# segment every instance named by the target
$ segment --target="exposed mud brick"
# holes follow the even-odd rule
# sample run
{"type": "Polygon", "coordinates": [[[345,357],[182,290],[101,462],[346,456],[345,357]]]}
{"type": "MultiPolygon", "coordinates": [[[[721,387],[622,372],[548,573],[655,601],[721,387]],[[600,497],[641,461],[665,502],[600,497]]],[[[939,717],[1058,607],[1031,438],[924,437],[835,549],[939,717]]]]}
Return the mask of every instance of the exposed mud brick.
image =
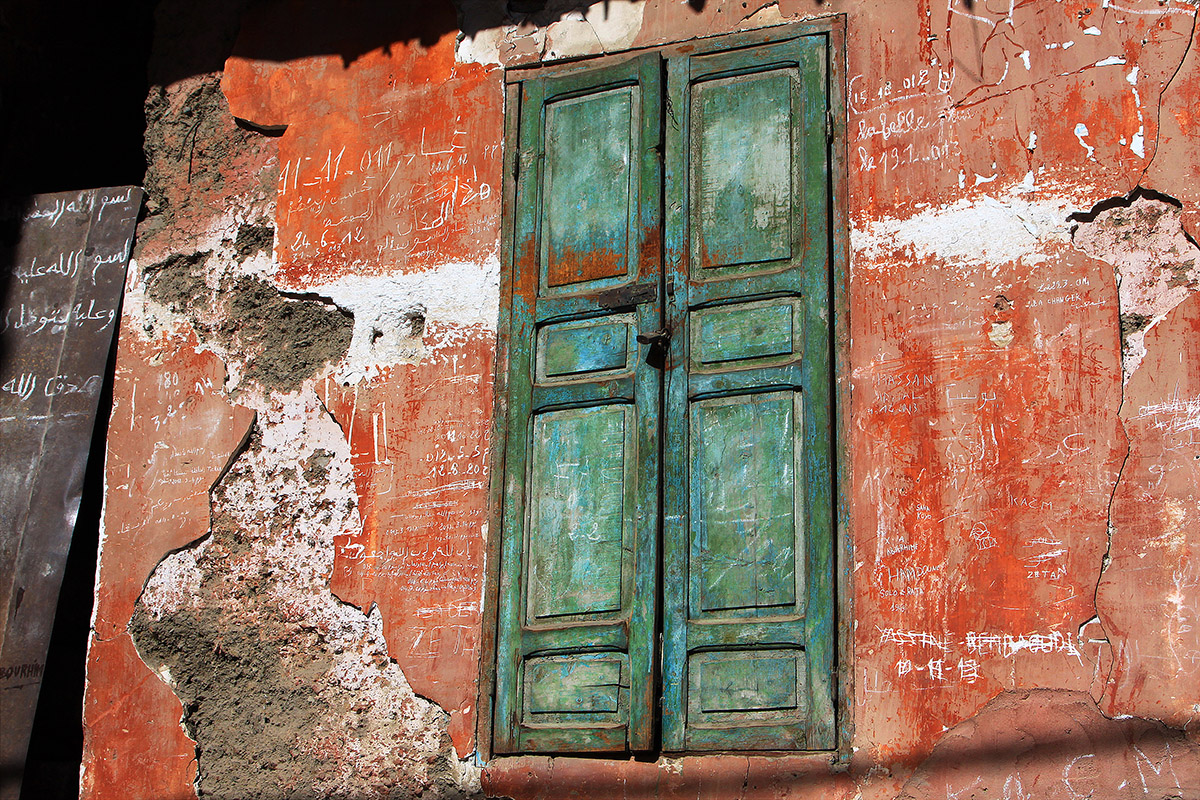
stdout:
{"type": "MultiPolygon", "coordinates": [[[[217,351],[235,371],[238,383],[244,378],[257,382],[268,390],[291,391],[330,364],[342,360],[351,344],[354,316],[325,300],[311,296],[285,296],[273,285],[257,277],[237,273],[234,265],[260,251],[261,243],[253,244],[254,233],[241,246],[227,242],[219,255],[207,252],[173,256],[145,268],[146,295],[190,324],[203,343],[217,351]]],[[[239,230],[270,228],[242,225],[239,230]]],[[[153,330],[153,323],[148,320],[147,329],[153,330]]]]}
{"type": "Polygon", "coordinates": [[[340,598],[363,609],[379,606],[390,652],[416,691],[452,713],[451,732],[460,754],[468,753],[473,739],[481,611],[482,561],[487,505],[493,340],[486,330],[475,328],[435,328],[431,321],[426,333],[431,342],[446,342],[419,364],[394,366],[377,379],[346,388],[329,379],[319,387],[320,396],[349,439],[363,524],[361,531],[338,539],[331,587],[340,598]]]}
{"type": "Polygon", "coordinates": [[[247,360],[246,375],[270,389],[288,391],[297,389],[303,381],[331,362],[341,360],[350,344],[354,318],[331,304],[316,300],[285,297],[270,284],[252,277],[244,277],[232,287],[225,323],[217,331],[227,340],[229,349],[241,353],[247,360]]]}
{"type": "Polygon", "coordinates": [[[496,250],[495,221],[499,215],[501,110],[502,94],[491,70],[479,65],[454,63],[456,16],[450,3],[435,3],[416,14],[401,4],[376,8],[368,30],[365,19],[338,8],[293,2],[271,4],[246,20],[234,57],[228,61],[222,84],[234,115],[260,126],[288,126],[280,141],[277,283],[287,288],[301,289],[349,274],[375,275],[396,270],[411,271],[443,263],[478,259],[496,250]],[[283,62],[256,58],[253,53],[272,50],[281,14],[289,20],[293,46],[306,56],[283,62]],[[393,44],[359,54],[358,43],[387,31],[393,44]],[[304,42],[320,42],[325,56],[304,52],[304,42]]]}
{"type": "Polygon", "coordinates": [[[990,798],[1045,798],[1049,800],[1160,798],[1184,798],[1192,796],[1200,783],[1200,746],[1179,734],[1151,721],[1132,719],[1112,720],[1101,715],[1090,698],[1081,693],[1038,690],[1003,694],[988,704],[976,717],[951,729],[903,788],[898,800],[948,797],[975,800],[990,798]]]}
{"type": "Polygon", "coordinates": [[[1101,623],[1114,649],[1115,662],[1104,689],[1103,708],[1109,715],[1133,715],[1161,720],[1174,727],[1195,729],[1199,710],[1195,688],[1200,677],[1200,296],[1193,296],[1174,309],[1145,337],[1146,357],[1127,385],[1121,416],[1129,438],[1129,454],[1113,497],[1110,560],[1096,594],[1101,623]]]}
{"type": "Polygon", "coordinates": [[[234,244],[238,260],[242,261],[262,251],[270,256],[273,252],[275,228],[271,225],[253,224],[244,224],[239,226],[236,239],[234,244]]]}
{"type": "Polygon", "coordinates": [[[145,149],[148,167],[146,176],[147,216],[139,227],[135,258],[142,264],[161,262],[175,255],[213,249],[213,237],[223,237],[222,227],[256,220],[255,208],[274,200],[278,178],[277,140],[238,127],[229,112],[216,75],[199,75],[152,89],[146,104],[147,129],[145,149]]]}
{"type": "Polygon", "coordinates": [[[150,299],[168,306],[173,312],[182,313],[207,304],[210,294],[201,268],[211,252],[200,253],[172,255],[163,262],[147,267],[145,271],[146,291],[150,299]]]}
{"type": "Polygon", "coordinates": [[[247,436],[254,416],[249,409],[231,405],[223,396],[224,368],[212,353],[196,353],[196,340],[187,336],[144,343],[127,324],[122,326],[115,382],[123,389],[115,400],[109,430],[104,528],[84,713],[85,735],[83,795],[89,798],[152,798],[192,796],[194,750],[179,729],[180,705],[152,671],[137,658],[125,629],[146,579],[162,556],[207,534],[209,517],[208,492],[247,436]],[[110,751],[120,742],[124,761],[114,762],[110,751]]]}

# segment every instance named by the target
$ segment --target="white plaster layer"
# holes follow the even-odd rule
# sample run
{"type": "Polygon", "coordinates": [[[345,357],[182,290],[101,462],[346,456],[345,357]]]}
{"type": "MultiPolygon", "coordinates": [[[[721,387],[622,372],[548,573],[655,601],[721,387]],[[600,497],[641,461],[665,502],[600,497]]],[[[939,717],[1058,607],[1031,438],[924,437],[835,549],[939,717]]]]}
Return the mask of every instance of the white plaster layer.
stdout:
{"type": "Polygon", "coordinates": [[[641,28],[645,3],[628,0],[610,0],[593,3],[584,13],[575,12],[548,26],[546,60],[573,56],[597,54],[622,50],[630,48],[641,28]]]}
{"type": "Polygon", "coordinates": [[[851,245],[858,265],[885,257],[899,250],[911,250],[917,258],[934,258],[952,265],[967,266],[994,266],[1015,262],[1033,266],[1047,261],[1050,250],[1069,242],[1068,215],[1077,207],[1068,196],[1044,196],[1036,200],[1029,197],[1029,186],[1023,182],[1011,185],[1004,195],[988,195],[974,199],[963,199],[949,205],[926,209],[908,218],[884,217],[851,228],[851,245]]]}
{"type": "Polygon", "coordinates": [[[344,382],[355,382],[376,373],[381,366],[418,361],[427,354],[419,326],[426,322],[463,327],[481,327],[493,332],[497,328],[499,308],[499,260],[492,256],[482,263],[452,262],[423,272],[370,277],[344,277],[332,283],[314,287],[313,291],[332,300],[336,305],[353,313],[355,321],[350,345],[337,377],[344,382]]]}
{"type": "Polygon", "coordinates": [[[515,26],[503,26],[499,27],[482,29],[472,36],[464,35],[458,42],[456,46],[456,60],[460,63],[474,63],[493,66],[502,64],[501,53],[501,48],[505,43],[509,33],[509,29],[515,26]]]}
{"type": "Polygon", "coordinates": [[[157,566],[147,582],[139,601],[155,620],[185,609],[197,609],[202,574],[197,565],[198,556],[202,553],[209,540],[205,538],[198,545],[174,552],[165,557],[157,566]]]}
{"type": "Polygon", "coordinates": [[[645,5],[641,0],[601,0],[590,5],[583,11],[569,11],[562,18],[543,27],[518,24],[521,20],[509,19],[505,24],[484,28],[472,36],[463,36],[456,46],[456,58],[459,62],[499,65],[507,62],[506,56],[518,49],[518,42],[523,44],[522,50],[527,53],[531,50],[536,54],[536,60],[552,60],[620,51],[631,48],[641,29],[645,5]]]}

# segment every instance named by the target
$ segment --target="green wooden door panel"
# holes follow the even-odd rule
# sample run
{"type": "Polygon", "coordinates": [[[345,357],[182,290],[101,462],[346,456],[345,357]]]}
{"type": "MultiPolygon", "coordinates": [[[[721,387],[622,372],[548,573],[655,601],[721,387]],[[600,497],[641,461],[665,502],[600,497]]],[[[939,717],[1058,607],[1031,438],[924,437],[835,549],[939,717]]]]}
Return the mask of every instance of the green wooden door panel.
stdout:
{"type": "Polygon", "coordinates": [[[529,659],[525,666],[526,719],[533,724],[581,720],[611,722],[619,721],[628,703],[628,681],[622,676],[626,670],[623,657],[608,655],[583,655],[579,656],[555,656],[529,659]]]}
{"type": "Polygon", "coordinates": [[[660,373],[644,360],[635,335],[659,327],[660,246],[650,230],[660,215],[660,79],[658,58],[637,56],[602,69],[521,82],[513,218],[508,375],[493,747],[498,752],[614,752],[648,749],[652,743],[655,698],[654,625],[656,606],[660,373]]]}
{"type": "Polygon", "coordinates": [[[798,648],[765,648],[757,650],[699,652],[690,657],[688,692],[688,720],[685,745],[688,749],[800,749],[809,747],[805,731],[806,722],[810,714],[807,685],[808,666],[804,651],[798,648]]]}
{"type": "Polygon", "coordinates": [[[539,332],[537,347],[537,377],[539,382],[551,381],[556,378],[567,379],[585,375],[589,379],[600,377],[599,373],[631,371],[630,357],[636,353],[636,318],[632,315],[618,315],[544,326],[539,332]]]}
{"type": "Polygon", "coordinates": [[[667,91],[680,135],[667,138],[665,276],[676,290],[667,303],[668,326],[689,332],[672,341],[666,391],[668,414],[665,427],[663,744],[666,750],[826,748],[832,746],[832,632],[833,606],[829,328],[829,165],[826,133],[828,40],[821,35],[718,53],[682,56],[668,62],[667,91]],[[740,160],[741,172],[725,168],[729,155],[740,160]]]}
{"type": "Polygon", "coordinates": [[[637,221],[634,154],[638,150],[639,134],[635,110],[638,106],[638,89],[635,85],[559,100],[546,106],[545,156],[542,257],[544,287],[581,286],[625,275],[629,261],[630,230],[637,221]]]}
{"type": "Polygon", "coordinates": [[[777,70],[771,72],[720,78],[692,86],[692,242],[691,257],[694,268],[710,269],[787,259],[791,254],[792,151],[791,97],[793,93],[794,70],[777,70]]]}
{"type": "Polygon", "coordinates": [[[826,749],[834,745],[833,548],[830,324],[829,37],[827,33],[771,32],[728,48],[707,41],[684,52],[636,54],[598,68],[570,65],[519,81],[515,144],[510,274],[506,299],[508,350],[493,748],[498,753],[826,749]],[[635,339],[663,328],[673,333],[663,346],[635,339]]]}
{"type": "Polygon", "coordinates": [[[789,360],[802,354],[803,305],[798,298],[779,298],[755,303],[713,307],[697,310],[691,313],[691,342],[692,368],[700,371],[714,364],[726,369],[733,362],[745,362],[753,360],[753,366],[762,366],[764,359],[782,355],[785,359],[772,359],[772,363],[789,360]]]}
{"type": "Polygon", "coordinates": [[[693,658],[692,670],[696,677],[696,705],[699,711],[708,714],[715,712],[751,712],[796,710],[804,700],[797,691],[798,680],[796,651],[786,651],[786,655],[773,650],[763,653],[736,651],[731,653],[703,653],[693,658]]]}
{"type": "Polygon", "coordinates": [[[780,612],[779,606],[794,613],[797,597],[803,590],[803,571],[796,568],[797,554],[803,552],[801,520],[797,518],[797,463],[801,432],[797,424],[799,399],[791,391],[701,400],[691,404],[690,440],[693,449],[691,475],[691,549],[692,616],[712,611],[740,610],[744,613],[780,612]]]}
{"type": "Polygon", "coordinates": [[[634,497],[635,464],[631,463],[630,427],[627,423],[629,406],[617,405],[547,412],[534,417],[531,452],[530,513],[527,545],[529,622],[534,623],[545,618],[620,611],[622,607],[622,575],[627,572],[626,555],[632,553],[634,497]]]}

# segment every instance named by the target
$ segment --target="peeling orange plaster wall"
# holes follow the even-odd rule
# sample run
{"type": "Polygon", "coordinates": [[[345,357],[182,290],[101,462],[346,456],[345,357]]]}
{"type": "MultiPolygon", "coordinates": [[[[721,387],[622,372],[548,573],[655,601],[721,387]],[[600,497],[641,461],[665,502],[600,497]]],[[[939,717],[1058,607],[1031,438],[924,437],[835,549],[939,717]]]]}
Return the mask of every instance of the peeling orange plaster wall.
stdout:
{"type": "Polygon", "coordinates": [[[851,413],[849,522],[854,651],[848,655],[853,754],[846,772],[831,772],[823,757],[692,757],[646,762],[531,758],[495,761],[483,773],[485,792],[512,797],[578,797],[620,785],[635,796],[924,796],[947,780],[967,795],[1071,797],[1076,786],[1135,792],[1150,768],[1163,792],[1195,774],[1196,751],[1175,731],[1102,718],[1129,713],[1187,727],[1195,688],[1190,555],[1198,536],[1188,487],[1192,381],[1195,302],[1185,300],[1147,332],[1145,362],[1123,373],[1121,259],[1073,238],[1072,228],[1099,218],[1096,205],[1144,186],[1180,200],[1183,229],[1191,231],[1197,207],[1195,7],[1176,0],[986,4],[843,0],[688,4],[611,1],[540,27],[472,1],[415,19],[399,8],[364,12],[358,27],[305,4],[266,5],[247,18],[221,81],[231,115],[278,138],[274,254],[244,267],[289,292],[318,294],[355,316],[347,356],[306,385],[344,430],[361,529],[334,534],[330,588],[339,598],[381,618],[389,652],[414,690],[450,714],[445,727],[460,758],[473,750],[487,506],[486,473],[496,332],[503,112],[501,66],[649,45],[835,13],[846,15],[846,185],[850,226],[849,296],[851,413]],[[1072,747],[1038,760],[1046,730],[1005,738],[1020,721],[1063,723],[1072,747]],[[971,737],[983,741],[969,756],[1011,761],[966,772],[952,764],[971,737]],[[400,31],[388,46],[362,45],[377,29],[400,31]]]}

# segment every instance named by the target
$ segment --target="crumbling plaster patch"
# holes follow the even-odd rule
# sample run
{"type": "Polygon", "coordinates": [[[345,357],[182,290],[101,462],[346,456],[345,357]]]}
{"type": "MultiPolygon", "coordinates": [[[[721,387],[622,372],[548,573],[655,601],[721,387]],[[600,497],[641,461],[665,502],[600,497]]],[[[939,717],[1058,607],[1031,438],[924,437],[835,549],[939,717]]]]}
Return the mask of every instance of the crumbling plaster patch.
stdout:
{"type": "Polygon", "coordinates": [[[337,600],[328,590],[334,536],[348,534],[360,525],[350,474],[350,453],[344,437],[310,391],[275,397],[259,414],[259,426],[251,444],[213,493],[213,523],[209,539],[166,558],[148,581],[132,626],[140,653],[175,689],[185,704],[184,722],[199,747],[199,797],[232,798],[287,792],[289,797],[424,798],[466,797],[478,792],[478,774],[455,757],[446,734],[446,713],[414,694],[396,664],[388,658],[379,612],[365,613],[337,600]],[[303,477],[307,463],[327,457],[324,479],[312,484],[303,477]]]}
{"type": "Polygon", "coordinates": [[[277,140],[240,129],[231,116],[216,75],[208,74],[184,78],[166,87],[154,87],[146,102],[146,216],[139,224],[134,260],[144,265],[159,262],[175,254],[217,250],[225,239],[245,224],[257,224],[273,216],[279,172],[277,140]],[[208,202],[214,196],[221,197],[219,206],[208,202]]]}
{"type": "Polygon", "coordinates": [[[196,351],[197,342],[190,330],[145,342],[122,318],[106,464],[106,497],[99,552],[96,599],[88,654],[84,714],[85,745],[80,793],[83,798],[128,797],[132,798],[183,797],[190,795],[195,771],[195,746],[178,726],[180,702],[137,655],[127,628],[146,580],[162,556],[205,535],[210,524],[208,495],[248,436],[255,416],[249,408],[230,404],[222,389],[225,371],[214,354],[196,351]]]}
{"type": "Polygon", "coordinates": [[[192,327],[203,346],[219,355],[230,373],[226,388],[234,392],[250,382],[266,390],[292,391],[328,364],[340,361],[350,344],[354,317],[323,297],[309,293],[284,293],[269,282],[241,268],[232,251],[235,243],[226,237],[218,250],[173,255],[161,262],[144,267],[137,265],[140,280],[131,298],[136,302],[132,312],[140,319],[140,331],[152,336],[159,328],[192,327]]]}
{"type": "MultiPolygon", "coordinates": [[[[387,649],[380,610],[343,605],[330,590],[334,539],[362,528],[347,442],[314,393],[310,376],[344,360],[354,320],[326,296],[278,290],[277,224],[278,140],[235,126],[214,75],[189,78],[151,95],[147,141],[152,207],[141,228],[126,299],[123,339],[142,347],[163,340],[179,343],[204,363],[219,359],[228,366],[229,379],[209,387],[259,412],[255,439],[213,491],[212,517],[189,536],[208,535],[160,562],[138,604],[132,628],[143,657],[184,701],[185,726],[197,740],[200,796],[387,797],[462,797],[478,792],[478,775],[449,745],[447,712],[416,695],[387,649]],[[283,351],[298,343],[312,345],[296,360],[283,351]]],[[[440,286],[433,277],[372,287],[372,303],[361,299],[349,280],[337,290],[347,303],[381,312],[365,322],[391,326],[386,310],[424,308],[418,296],[439,315],[467,316],[495,329],[496,266],[467,265],[440,286]],[[452,309],[440,291],[452,285],[478,293],[474,312],[452,309]]],[[[195,442],[156,430],[145,442],[164,454],[185,453],[195,442]]],[[[148,724],[113,716],[113,725],[153,732],[176,724],[156,705],[148,724]]],[[[143,425],[146,411],[128,380],[118,382],[118,401],[143,425]]],[[[139,377],[169,382],[161,360],[138,363],[139,377]]],[[[425,310],[409,318],[408,339],[421,348],[425,310]]],[[[386,351],[356,362],[368,371],[396,359],[386,351]]],[[[188,422],[194,409],[186,404],[172,410],[173,420],[188,422]]],[[[152,508],[163,493],[151,480],[145,493],[152,508]]],[[[140,588],[159,552],[132,578],[140,588]]],[[[101,555],[109,568],[129,554],[115,551],[101,555]]],[[[188,499],[208,506],[207,484],[188,499]]],[[[153,788],[131,788],[131,796],[154,798],[153,788]]],[[[148,674],[148,682],[173,701],[165,686],[148,674]]],[[[145,671],[125,634],[129,659],[145,671]]],[[[99,774],[107,761],[98,751],[93,768],[99,774]]],[[[105,722],[104,746],[116,740],[105,722]]],[[[448,335],[434,327],[434,347],[448,335]]]]}
{"type": "Polygon", "coordinates": [[[1167,314],[1200,287],[1200,250],[1184,231],[1182,225],[1182,210],[1179,205],[1144,193],[1136,193],[1114,205],[1109,204],[1078,225],[1074,232],[1074,244],[1089,255],[1113,265],[1118,283],[1122,334],[1124,380],[1126,384],[1146,356],[1144,340],[1147,333],[1166,318],[1167,314]]]}
{"type": "Polygon", "coordinates": [[[1154,719],[1195,734],[1200,711],[1194,692],[1200,667],[1200,611],[1196,605],[1200,583],[1200,470],[1200,407],[1200,295],[1191,294],[1145,336],[1145,358],[1125,386],[1121,417],[1128,439],[1128,455],[1112,497],[1109,552],[1096,595],[1097,615],[1112,646],[1111,666],[1098,690],[1104,712],[1111,715],[1134,715],[1154,719]]]}

